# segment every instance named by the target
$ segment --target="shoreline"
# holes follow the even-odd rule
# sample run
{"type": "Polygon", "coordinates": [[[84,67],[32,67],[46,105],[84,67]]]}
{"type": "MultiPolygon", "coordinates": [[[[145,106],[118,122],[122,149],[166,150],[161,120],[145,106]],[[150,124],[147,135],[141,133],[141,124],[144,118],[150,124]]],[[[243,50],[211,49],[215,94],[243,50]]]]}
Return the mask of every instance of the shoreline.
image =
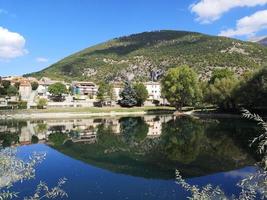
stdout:
{"type": "Polygon", "coordinates": [[[115,109],[109,108],[91,108],[86,109],[86,108],[75,109],[71,108],[44,110],[22,110],[4,111],[0,111],[0,120],[17,119],[17,120],[24,119],[28,120],[39,119],[62,119],[81,118],[100,117],[125,116],[134,116],[160,114],[173,114],[175,110],[171,107],[144,107],[140,108],[113,108],[115,109]]]}
{"type": "Polygon", "coordinates": [[[130,116],[156,115],[162,115],[166,114],[173,115],[177,117],[182,116],[190,116],[200,118],[239,118],[241,117],[240,113],[217,112],[215,108],[208,111],[209,112],[198,109],[179,112],[174,109],[176,108],[164,106],[162,107],[147,106],[145,107],[134,107],[130,108],[116,107],[95,107],[63,108],[36,109],[22,110],[0,110],[0,120],[21,120],[26,119],[24,120],[53,119],[69,119],[80,118],[103,117],[130,116]]]}

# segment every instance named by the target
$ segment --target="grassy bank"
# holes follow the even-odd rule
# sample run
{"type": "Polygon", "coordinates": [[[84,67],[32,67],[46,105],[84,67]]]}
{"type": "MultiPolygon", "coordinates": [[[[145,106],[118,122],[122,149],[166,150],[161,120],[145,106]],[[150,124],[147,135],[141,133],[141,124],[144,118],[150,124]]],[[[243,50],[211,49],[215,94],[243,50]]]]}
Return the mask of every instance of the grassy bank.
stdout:
{"type": "Polygon", "coordinates": [[[91,107],[71,108],[59,108],[39,109],[17,110],[4,110],[0,111],[0,114],[6,114],[10,115],[15,114],[25,114],[44,113],[93,113],[110,113],[114,112],[118,113],[123,112],[131,113],[140,112],[146,112],[147,114],[160,113],[171,113],[175,111],[176,110],[172,107],[153,107],[148,106],[144,107],[135,107],[131,108],[113,107],[91,107]]]}

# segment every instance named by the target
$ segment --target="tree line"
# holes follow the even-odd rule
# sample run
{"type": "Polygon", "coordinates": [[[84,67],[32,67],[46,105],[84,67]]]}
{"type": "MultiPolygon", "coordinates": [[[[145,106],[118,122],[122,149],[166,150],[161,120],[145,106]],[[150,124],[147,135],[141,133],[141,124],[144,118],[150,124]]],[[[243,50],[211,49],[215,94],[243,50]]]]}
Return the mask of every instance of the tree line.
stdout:
{"type": "Polygon", "coordinates": [[[162,93],[166,98],[177,110],[181,110],[183,106],[196,106],[215,105],[222,110],[235,110],[241,107],[254,108],[267,108],[267,68],[265,67],[255,72],[249,71],[238,77],[230,70],[226,68],[218,69],[214,70],[209,80],[205,81],[199,81],[195,72],[187,66],[178,67],[169,69],[161,82],[162,86],[162,93]]]}

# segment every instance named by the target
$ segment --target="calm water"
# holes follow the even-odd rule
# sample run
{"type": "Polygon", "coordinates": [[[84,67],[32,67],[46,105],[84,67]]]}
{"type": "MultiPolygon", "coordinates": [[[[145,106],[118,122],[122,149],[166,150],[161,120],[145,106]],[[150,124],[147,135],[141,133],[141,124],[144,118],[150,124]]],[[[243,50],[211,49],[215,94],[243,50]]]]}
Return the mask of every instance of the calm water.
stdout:
{"type": "Polygon", "coordinates": [[[80,200],[87,199],[117,199],[154,199],[185,199],[187,195],[175,182],[175,169],[179,169],[183,176],[190,184],[205,185],[209,183],[220,186],[229,195],[238,193],[239,189],[236,185],[240,180],[256,170],[253,166],[255,162],[255,155],[251,154],[251,149],[247,148],[249,139],[258,131],[254,124],[242,119],[195,119],[187,117],[177,118],[170,116],[147,116],[143,117],[101,118],[62,120],[26,121],[0,121],[0,138],[3,146],[8,146],[18,142],[22,145],[18,147],[18,156],[26,159],[34,152],[46,152],[48,157],[37,167],[35,179],[14,185],[14,189],[20,192],[20,196],[27,196],[32,194],[34,188],[41,180],[47,182],[49,186],[54,186],[60,178],[66,177],[68,180],[64,188],[70,199],[80,200]],[[33,135],[37,136],[40,144],[30,144],[37,141],[33,135]]]}

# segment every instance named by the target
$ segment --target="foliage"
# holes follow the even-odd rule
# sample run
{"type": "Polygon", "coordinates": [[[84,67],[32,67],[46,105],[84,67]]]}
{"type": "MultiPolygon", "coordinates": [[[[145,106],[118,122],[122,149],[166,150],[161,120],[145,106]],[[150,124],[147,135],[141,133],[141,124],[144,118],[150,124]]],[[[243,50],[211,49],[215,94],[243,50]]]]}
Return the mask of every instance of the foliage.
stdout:
{"type": "Polygon", "coordinates": [[[3,95],[14,96],[18,94],[18,88],[17,84],[13,85],[15,86],[11,85],[11,82],[7,80],[2,80],[0,86],[0,95],[3,95]]]}
{"type": "Polygon", "coordinates": [[[140,82],[140,83],[133,84],[135,85],[133,87],[136,93],[136,97],[137,103],[138,106],[142,106],[147,99],[148,97],[148,92],[144,84],[140,82]]]}
{"type": "Polygon", "coordinates": [[[266,102],[267,96],[267,66],[259,71],[251,75],[243,81],[242,80],[241,85],[237,90],[235,95],[238,100],[239,104],[240,104],[247,107],[253,108],[261,106],[266,107],[267,107],[267,100],[266,102]]]}
{"type": "Polygon", "coordinates": [[[236,100],[234,95],[239,83],[237,79],[234,77],[230,78],[224,78],[220,79],[216,78],[214,84],[209,84],[207,87],[207,91],[205,91],[205,98],[207,102],[217,105],[222,109],[231,109],[236,108],[236,100]]]}
{"type": "Polygon", "coordinates": [[[193,32],[179,31],[175,31],[161,30],[163,31],[147,32],[132,35],[125,37],[116,38],[107,42],[85,49],[66,58],[39,72],[27,75],[39,78],[46,76],[54,79],[67,80],[86,80],[97,81],[126,80],[127,72],[134,75],[135,80],[143,81],[150,80],[150,75],[151,69],[158,69],[164,72],[171,67],[179,65],[182,63],[193,67],[196,72],[204,77],[215,68],[229,68],[233,70],[255,69],[267,62],[267,49],[263,46],[253,43],[223,37],[211,36],[193,32]],[[136,69],[130,66],[138,66],[136,69]]]}
{"type": "Polygon", "coordinates": [[[27,101],[19,101],[18,104],[18,109],[27,109],[27,101]]]}
{"type": "Polygon", "coordinates": [[[106,102],[106,101],[110,101],[111,102],[115,100],[115,97],[113,84],[108,84],[104,82],[101,82],[99,85],[99,86],[97,94],[97,98],[100,102],[102,104],[106,102]]]}
{"type": "Polygon", "coordinates": [[[216,80],[216,79],[220,80],[224,78],[232,78],[234,75],[233,71],[232,71],[227,68],[222,68],[224,69],[217,69],[213,70],[212,75],[209,81],[209,84],[214,84],[216,80]]]}
{"type": "Polygon", "coordinates": [[[125,81],[124,87],[121,92],[120,95],[121,99],[119,103],[120,103],[121,106],[126,107],[132,107],[137,105],[136,92],[133,87],[131,83],[127,81],[126,83],[125,81]]]}
{"type": "Polygon", "coordinates": [[[10,199],[18,196],[18,192],[12,192],[9,190],[13,185],[15,182],[27,180],[31,179],[35,177],[35,169],[36,165],[43,161],[45,157],[45,154],[38,154],[36,153],[32,155],[28,161],[21,160],[16,157],[16,149],[12,148],[6,148],[0,150],[0,199],[10,199]]]}
{"type": "Polygon", "coordinates": [[[37,104],[37,108],[40,109],[44,109],[47,105],[47,99],[43,98],[39,98],[37,104]]]}
{"type": "Polygon", "coordinates": [[[187,191],[191,192],[192,196],[188,197],[188,199],[193,200],[213,200],[218,199],[225,200],[227,199],[223,191],[218,187],[213,187],[213,186],[209,184],[201,188],[200,188],[196,185],[191,185],[186,182],[185,181],[180,174],[178,170],[176,170],[176,183],[180,185],[184,189],[187,191]]]}
{"type": "MultiPolygon", "coordinates": [[[[267,156],[267,124],[259,115],[255,114],[251,114],[248,110],[244,109],[242,109],[243,117],[254,121],[257,122],[258,126],[261,127],[262,133],[258,136],[253,139],[251,143],[251,145],[258,144],[258,150],[259,154],[263,155],[263,156],[267,156]]],[[[267,164],[266,166],[265,166],[267,170],[267,164]]],[[[265,157],[266,160],[267,157],[265,157]]]]}
{"type": "Polygon", "coordinates": [[[106,93],[106,89],[107,87],[105,83],[103,82],[102,81],[99,85],[98,91],[97,94],[97,98],[100,102],[104,102],[106,98],[105,97],[106,93]]]}
{"type": "Polygon", "coordinates": [[[14,86],[10,85],[6,90],[6,94],[9,96],[14,96],[18,94],[18,89],[14,86]]]}
{"type": "Polygon", "coordinates": [[[107,95],[109,100],[111,101],[115,101],[116,100],[116,96],[114,88],[114,85],[112,84],[108,84],[107,89],[107,95]]]}
{"type": "Polygon", "coordinates": [[[61,101],[62,99],[62,95],[68,93],[68,91],[66,87],[63,83],[59,82],[58,82],[56,83],[55,83],[49,86],[48,88],[48,92],[53,96],[55,101],[61,101]]]}
{"type": "Polygon", "coordinates": [[[10,86],[11,86],[11,82],[7,80],[2,80],[2,82],[1,82],[3,87],[6,89],[10,86]]]}
{"type": "Polygon", "coordinates": [[[33,196],[23,198],[25,199],[23,200],[39,200],[45,198],[50,199],[61,198],[68,197],[67,193],[62,189],[63,185],[65,184],[67,180],[66,178],[63,178],[59,180],[56,186],[50,189],[49,188],[46,183],[41,181],[37,186],[37,187],[33,196]]]}
{"type": "Polygon", "coordinates": [[[65,140],[68,138],[67,134],[59,132],[55,132],[55,133],[50,134],[48,138],[50,142],[52,142],[54,145],[59,146],[63,144],[64,144],[65,140]]]}
{"type": "Polygon", "coordinates": [[[0,134],[0,140],[2,140],[2,146],[5,147],[9,147],[13,144],[15,144],[19,143],[19,138],[18,134],[15,134],[7,133],[5,134],[0,134]]]}
{"type": "Polygon", "coordinates": [[[37,90],[37,89],[39,85],[39,83],[37,82],[32,82],[31,84],[32,90],[35,90],[33,91],[37,90]]]}
{"type": "Polygon", "coordinates": [[[163,95],[176,109],[181,110],[182,107],[186,105],[194,105],[199,100],[200,96],[200,90],[198,82],[196,73],[190,68],[187,66],[182,66],[180,67],[172,68],[168,70],[161,83],[162,85],[162,91],[163,95]]]}
{"type": "MultiPolygon", "coordinates": [[[[29,180],[35,178],[35,174],[37,165],[41,163],[45,159],[46,155],[45,153],[34,153],[27,159],[20,159],[17,155],[17,149],[8,147],[9,148],[3,148],[0,145],[0,200],[18,199],[36,200],[47,199],[51,199],[62,198],[67,197],[67,194],[62,188],[66,181],[65,178],[59,180],[58,184],[54,187],[50,189],[44,182],[40,182],[34,192],[33,196],[29,197],[21,197],[19,193],[15,191],[12,191],[12,188],[15,183],[29,180]]],[[[11,136],[14,134],[4,134],[7,136],[11,136]]],[[[0,140],[4,140],[1,137],[0,140]]]]}
{"type": "Polygon", "coordinates": [[[49,86],[48,91],[50,93],[53,95],[57,96],[61,96],[63,94],[67,93],[67,91],[66,86],[62,83],[58,82],[56,83],[55,83],[49,86]]]}
{"type": "Polygon", "coordinates": [[[202,199],[204,200],[221,199],[228,200],[226,199],[241,200],[252,200],[257,198],[257,192],[260,196],[262,200],[267,198],[267,150],[267,124],[260,116],[256,114],[251,114],[248,110],[242,109],[243,117],[255,121],[261,128],[262,132],[259,136],[255,137],[251,144],[251,145],[258,144],[258,151],[261,156],[262,154],[262,160],[259,167],[263,167],[263,169],[260,168],[257,172],[247,177],[242,180],[237,184],[241,189],[241,191],[238,197],[233,196],[231,197],[227,197],[222,190],[218,187],[214,187],[209,184],[201,188],[196,185],[191,185],[185,182],[181,175],[179,171],[176,171],[176,177],[177,183],[185,189],[185,190],[190,192],[192,196],[187,198],[194,200],[202,199]]]}
{"type": "Polygon", "coordinates": [[[162,139],[160,143],[160,148],[163,153],[163,156],[168,158],[174,161],[178,161],[182,163],[187,164],[195,160],[200,153],[200,149],[203,142],[204,128],[199,122],[195,120],[190,117],[184,117],[176,120],[171,120],[166,123],[163,128],[162,135],[162,139]]]}

